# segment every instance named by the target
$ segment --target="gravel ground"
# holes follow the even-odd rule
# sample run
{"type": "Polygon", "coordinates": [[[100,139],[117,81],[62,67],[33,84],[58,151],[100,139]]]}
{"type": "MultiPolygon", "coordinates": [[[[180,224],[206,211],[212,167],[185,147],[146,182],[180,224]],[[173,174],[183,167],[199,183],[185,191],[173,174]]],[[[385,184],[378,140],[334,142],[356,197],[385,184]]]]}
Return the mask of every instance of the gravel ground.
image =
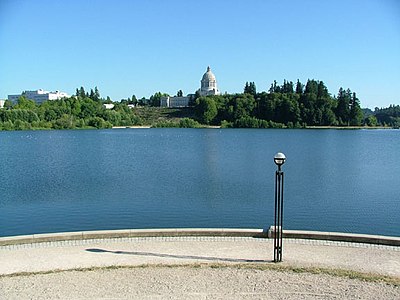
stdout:
{"type": "Polygon", "coordinates": [[[232,266],[216,267],[204,265],[200,266],[153,266],[112,269],[98,269],[87,271],[69,271],[23,276],[6,276],[0,277],[0,299],[375,299],[400,299],[400,288],[393,285],[379,282],[370,282],[322,274],[300,273],[289,271],[261,270],[254,268],[240,268],[232,266]]]}

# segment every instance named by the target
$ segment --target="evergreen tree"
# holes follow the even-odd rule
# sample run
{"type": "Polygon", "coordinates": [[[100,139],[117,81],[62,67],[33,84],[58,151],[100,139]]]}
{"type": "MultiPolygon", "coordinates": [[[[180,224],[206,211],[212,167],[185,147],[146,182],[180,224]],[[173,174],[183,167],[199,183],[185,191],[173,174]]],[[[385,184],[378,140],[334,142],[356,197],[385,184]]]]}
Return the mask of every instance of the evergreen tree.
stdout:
{"type": "Polygon", "coordinates": [[[256,91],[256,86],[254,82],[246,82],[244,89],[244,93],[247,93],[253,95],[253,97],[255,97],[257,92],[256,91]]]}
{"type": "Polygon", "coordinates": [[[249,85],[249,93],[255,97],[257,93],[256,88],[255,82],[251,82],[249,85]]]}
{"type": "Polygon", "coordinates": [[[339,125],[347,125],[349,124],[350,112],[350,108],[351,92],[348,88],[346,91],[341,87],[338,94],[337,101],[336,116],[339,123],[339,125]]]}
{"type": "Polygon", "coordinates": [[[298,78],[296,85],[296,93],[301,95],[303,92],[304,85],[303,87],[303,85],[299,80],[298,78]]]}
{"type": "Polygon", "coordinates": [[[317,93],[317,98],[320,99],[325,99],[329,97],[328,89],[327,88],[323,82],[324,81],[320,81],[318,82],[317,93]]]}
{"type": "Polygon", "coordinates": [[[84,88],[81,86],[79,90],[78,96],[82,98],[85,98],[86,96],[86,94],[84,88]]]}
{"type": "Polygon", "coordinates": [[[136,104],[138,103],[138,101],[135,95],[133,93],[131,100],[131,104],[137,105],[136,104]]]}
{"type": "Polygon", "coordinates": [[[293,82],[284,80],[283,86],[281,88],[281,92],[284,93],[289,93],[287,94],[293,93],[293,82]]]}
{"type": "Polygon", "coordinates": [[[95,95],[93,89],[90,90],[89,98],[93,100],[95,100],[95,95]]]}
{"type": "Polygon", "coordinates": [[[360,105],[359,100],[356,96],[356,93],[353,93],[351,98],[350,103],[349,119],[350,125],[355,126],[360,126],[362,123],[363,118],[363,114],[360,105]]]}
{"type": "Polygon", "coordinates": [[[308,80],[306,84],[305,91],[305,93],[311,93],[317,95],[318,91],[318,82],[313,79],[312,80],[308,80]]]}
{"type": "Polygon", "coordinates": [[[94,96],[93,100],[98,101],[100,101],[100,94],[98,89],[96,85],[94,92],[94,96]]]}
{"type": "Polygon", "coordinates": [[[271,83],[271,86],[269,90],[269,93],[277,93],[281,92],[281,90],[275,79],[272,85],[271,83]]]}
{"type": "Polygon", "coordinates": [[[246,81],[244,89],[244,93],[249,93],[249,83],[246,81]]]}
{"type": "Polygon", "coordinates": [[[385,126],[389,125],[390,126],[397,127],[395,128],[400,127],[400,105],[391,105],[387,108],[383,108],[379,109],[380,108],[375,108],[375,116],[377,120],[381,125],[385,126]]]}

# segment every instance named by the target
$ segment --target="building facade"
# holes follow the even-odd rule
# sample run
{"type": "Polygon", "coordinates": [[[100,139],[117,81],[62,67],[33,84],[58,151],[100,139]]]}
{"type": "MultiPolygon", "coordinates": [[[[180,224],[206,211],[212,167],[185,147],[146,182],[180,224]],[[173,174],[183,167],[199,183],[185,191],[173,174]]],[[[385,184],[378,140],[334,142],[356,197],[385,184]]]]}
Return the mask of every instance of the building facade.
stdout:
{"type": "Polygon", "coordinates": [[[57,100],[70,97],[67,93],[62,92],[58,91],[53,92],[45,91],[42,89],[38,89],[40,90],[32,91],[25,91],[21,94],[17,95],[8,95],[8,100],[12,101],[14,103],[18,101],[19,97],[23,96],[29,99],[34,101],[38,104],[40,104],[44,102],[44,101],[53,100],[57,100]]]}
{"type": "Polygon", "coordinates": [[[163,107],[173,108],[184,107],[188,107],[190,102],[191,97],[193,97],[193,95],[187,95],[189,96],[175,97],[171,97],[169,96],[165,97],[161,97],[160,102],[160,106],[163,107]]]}
{"type": "Polygon", "coordinates": [[[209,66],[207,68],[206,74],[205,72],[201,80],[200,96],[216,95],[219,95],[220,93],[217,87],[217,83],[215,75],[212,72],[209,66]]]}
{"type": "MultiPolygon", "coordinates": [[[[208,66],[206,71],[202,77],[201,82],[201,86],[199,90],[198,89],[200,96],[219,95],[220,93],[217,87],[217,83],[215,75],[212,72],[209,66],[208,66]]],[[[173,108],[184,107],[188,107],[191,100],[194,96],[192,93],[188,95],[183,97],[162,97],[160,100],[160,106],[163,107],[173,108]]]]}

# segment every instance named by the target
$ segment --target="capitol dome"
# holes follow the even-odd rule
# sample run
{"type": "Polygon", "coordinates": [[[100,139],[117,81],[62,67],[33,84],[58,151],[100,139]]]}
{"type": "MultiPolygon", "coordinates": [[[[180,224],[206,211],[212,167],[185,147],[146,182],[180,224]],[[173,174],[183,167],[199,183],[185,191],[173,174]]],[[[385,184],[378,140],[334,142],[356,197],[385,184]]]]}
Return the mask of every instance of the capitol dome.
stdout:
{"type": "Polygon", "coordinates": [[[201,96],[214,95],[219,95],[219,91],[217,87],[216,78],[214,74],[212,72],[209,66],[208,65],[206,73],[204,73],[203,78],[202,76],[201,83],[200,94],[201,96]]]}
{"type": "Polygon", "coordinates": [[[205,72],[202,78],[202,81],[216,81],[215,75],[212,72],[209,66],[208,65],[206,73],[205,72]]]}

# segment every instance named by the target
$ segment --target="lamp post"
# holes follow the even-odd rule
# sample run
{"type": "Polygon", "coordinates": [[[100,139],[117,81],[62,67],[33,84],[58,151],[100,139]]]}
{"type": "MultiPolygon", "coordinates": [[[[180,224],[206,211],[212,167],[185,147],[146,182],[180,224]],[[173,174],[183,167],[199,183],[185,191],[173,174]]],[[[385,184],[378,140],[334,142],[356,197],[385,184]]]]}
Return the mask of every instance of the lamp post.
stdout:
{"type": "Polygon", "coordinates": [[[282,262],[282,244],[283,226],[282,228],[283,220],[283,188],[284,174],[281,170],[282,165],[285,163],[286,158],[283,153],[278,152],[274,157],[274,161],[278,168],[275,174],[275,204],[274,227],[274,262],[282,262]]]}

